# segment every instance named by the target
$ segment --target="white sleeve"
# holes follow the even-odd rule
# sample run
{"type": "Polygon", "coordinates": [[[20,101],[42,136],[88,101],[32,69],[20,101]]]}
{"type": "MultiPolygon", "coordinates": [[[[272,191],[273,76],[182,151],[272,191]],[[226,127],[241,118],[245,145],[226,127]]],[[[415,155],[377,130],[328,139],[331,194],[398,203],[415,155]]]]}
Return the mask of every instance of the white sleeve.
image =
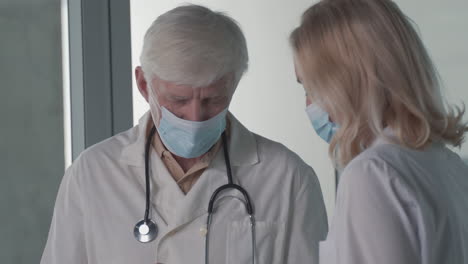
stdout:
{"type": "Polygon", "coordinates": [[[410,211],[415,209],[406,186],[402,183],[396,171],[382,160],[364,160],[353,163],[343,172],[339,188],[334,218],[327,241],[320,245],[320,258],[321,264],[372,264],[376,263],[383,264],[412,264],[420,262],[415,221],[411,217],[410,211]],[[322,256],[322,245],[328,252],[329,256],[322,256]]]}
{"type": "Polygon", "coordinates": [[[291,213],[288,238],[289,244],[286,241],[288,249],[286,263],[297,263],[318,264],[318,247],[319,241],[325,239],[328,229],[328,221],[320,184],[313,170],[307,166],[307,170],[303,171],[301,176],[304,181],[302,182],[298,192],[297,192],[291,213]]]}
{"type": "Polygon", "coordinates": [[[83,219],[83,204],[76,175],[73,174],[73,164],[66,172],[62,180],[56,200],[53,217],[50,228],[47,242],[41,260],[40,264],[61,264],[65,263],[74,264],[86,264],[87,260],[84,240],[83,219]]]}

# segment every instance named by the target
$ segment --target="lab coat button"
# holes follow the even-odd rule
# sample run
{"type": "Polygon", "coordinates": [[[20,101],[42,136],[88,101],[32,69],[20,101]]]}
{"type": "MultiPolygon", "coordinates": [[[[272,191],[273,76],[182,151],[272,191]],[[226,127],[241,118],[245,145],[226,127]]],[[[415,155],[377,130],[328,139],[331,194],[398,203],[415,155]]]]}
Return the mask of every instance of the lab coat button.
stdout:
{"type": "Polygon", "coordinates": [[[201,227],[200,228],[200,235],[202,236],[206,236],[208,232],[207,228],[205,227],[207,226],[203,226],[201,227]]]}

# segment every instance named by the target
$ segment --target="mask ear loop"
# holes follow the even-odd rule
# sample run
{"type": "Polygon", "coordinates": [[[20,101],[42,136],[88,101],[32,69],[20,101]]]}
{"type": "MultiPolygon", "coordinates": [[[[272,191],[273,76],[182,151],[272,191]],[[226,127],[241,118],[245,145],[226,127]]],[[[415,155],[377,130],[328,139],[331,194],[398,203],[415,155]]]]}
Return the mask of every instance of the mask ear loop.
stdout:
{"type": "Polygon", "coordinates": [[[161,119],[162,112],[161,107],[158,101],[157,94],[154,90],[152,86],[149,82],[147,82],[148,98],[148,102],[150,106],[150,110],[151,112],[153,120],[154,125],[156,128],[159,124],[159,120],[161,119]],[[151,109],[153,109],[157,112],[155,113],[152,112],[154,111],[151,111],[151,109]],[[153,114],[155,115],[157,116],[153,116],[153,114]]]}

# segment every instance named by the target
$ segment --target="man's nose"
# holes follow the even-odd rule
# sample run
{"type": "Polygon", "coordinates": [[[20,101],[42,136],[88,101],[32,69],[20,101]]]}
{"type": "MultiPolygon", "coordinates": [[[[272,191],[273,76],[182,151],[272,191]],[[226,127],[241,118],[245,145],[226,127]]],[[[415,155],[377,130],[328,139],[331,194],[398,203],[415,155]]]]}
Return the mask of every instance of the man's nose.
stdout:
{"type": "Polygon", "coordinates": [[[185,119],[191,121],[196,121],[198,122],[207,120],[205,118],[205,117],[202,105],[200,101],[201,100],[192,100],[192,101],[188,110],[190,110],[186,113],[185,114],[185,119]]]}

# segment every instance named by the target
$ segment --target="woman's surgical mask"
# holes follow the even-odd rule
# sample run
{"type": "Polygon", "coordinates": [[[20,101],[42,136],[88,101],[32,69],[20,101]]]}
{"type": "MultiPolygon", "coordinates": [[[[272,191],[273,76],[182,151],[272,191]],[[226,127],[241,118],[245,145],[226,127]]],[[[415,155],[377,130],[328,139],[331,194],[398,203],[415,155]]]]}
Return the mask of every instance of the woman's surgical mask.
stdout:
{"type": "Polygon", "coordinates": [[[330,143],[334,135],[339,127],[336,123],[330,121],[329,114],[318,105],[313,103],[306,107],[306,112],[311,122],[314,129],[319,136],[328,143],[330,143]]]}
{"type": "Polygon", "coordinates": [[[158,124],[156,127],[161,140],[167,149],[172,153],[178,156],[186,158],[193,158],[198,157],[208,152],[211,147],[216,143],[225,129],[226,123],[227,108],[215,116],[208,120],[200,122],[181,119],[164,107],[160,107],[152,88],[148,86],[149,94],[149,99],[150,109],[153,119],[154,125],[158,124]],[[160,113],[161,115],[160,119],[158,118],[160,113]]]}

